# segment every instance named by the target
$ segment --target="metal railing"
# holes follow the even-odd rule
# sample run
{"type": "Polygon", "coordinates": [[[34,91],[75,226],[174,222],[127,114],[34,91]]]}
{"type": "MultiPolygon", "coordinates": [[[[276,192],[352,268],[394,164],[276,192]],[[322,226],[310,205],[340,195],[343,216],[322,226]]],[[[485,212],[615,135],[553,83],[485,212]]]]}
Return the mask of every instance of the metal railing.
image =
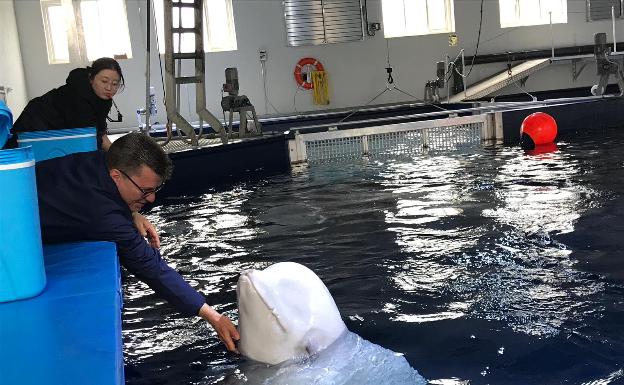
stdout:
{"type": "Polygon", "coordinates": [[[496,125],[493,113],[460,117],[455,117],[433,120],[412,122],[343,130],[333,130],[311,133],[295,133],[294,138],[288,142],[290,160],[292,164],[304,162],[320,162],[341,159],[390,154],[406,154],[417,153],[427,150],[452,150],[462,146],[480,144],[484,138],[491,136],[491,131],[496,125]]]}

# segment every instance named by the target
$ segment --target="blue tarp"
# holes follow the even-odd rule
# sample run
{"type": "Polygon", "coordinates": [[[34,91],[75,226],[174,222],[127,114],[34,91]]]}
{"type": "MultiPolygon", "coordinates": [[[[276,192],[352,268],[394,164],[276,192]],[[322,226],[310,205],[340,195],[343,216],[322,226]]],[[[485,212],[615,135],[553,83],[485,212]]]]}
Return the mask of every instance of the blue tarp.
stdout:
{"type": "Polygon", "coordinates": [[[47,278],[47,285],[41,295],[30,299],[0,304],[0,381],[3,385],[54,384],[124,384],[121,330],[121,312],[122,298],[119,266],[114,243],[104,242],[84,242],[78,243],[43,246],[47,278]]]}

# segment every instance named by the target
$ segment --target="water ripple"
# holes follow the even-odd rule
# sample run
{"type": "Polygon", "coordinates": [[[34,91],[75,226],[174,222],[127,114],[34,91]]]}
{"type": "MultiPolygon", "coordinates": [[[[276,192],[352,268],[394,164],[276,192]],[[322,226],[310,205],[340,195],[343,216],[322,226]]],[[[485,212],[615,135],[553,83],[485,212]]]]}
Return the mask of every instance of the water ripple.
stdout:
{"type": "MultiPolygon", "coordinates": [[[[564,383],[605,384],[621,381],[624,343],[620,330],[624,325],[624,280],[608,273],[624,271],[624,265],[616,257],[624,244],[618,231],[624,206],[618,203],[624,193],[624,167],[619,155],[624,135],[620,132],[599,144],[592,137],[560,142],[558,152],[532,157],[515,148],[492,146],[455,152],[365,159],[355,162],[298,168],[287,174],[210,191],[195,197],[183,197],[153,209],[147,216],[162,233],[162,253],[173,266],[218,309],[236,320],[235,286],[239,271],[248,268],[263,268],[278,261],[297,261],[313,269],[328,286],[349,328],[372,342],[401,353],[433,384],[469,384],[564,383]]],[[[176,383],[220,384],[237,372],[238,358],[225,352],[213,331],[203,321],[180,318],[143,284],[130,277],[125,278],[124,341],[128,384],[166,383],[173,377],[176,383]]]]}

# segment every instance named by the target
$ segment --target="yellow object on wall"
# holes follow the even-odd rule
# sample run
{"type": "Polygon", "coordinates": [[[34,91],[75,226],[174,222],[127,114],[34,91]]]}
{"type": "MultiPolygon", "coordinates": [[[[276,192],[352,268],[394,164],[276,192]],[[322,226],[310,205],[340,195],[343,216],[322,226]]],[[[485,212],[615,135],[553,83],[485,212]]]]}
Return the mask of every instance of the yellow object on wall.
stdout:
{"type": "Polygon", "coordinates": [[[311,71],[311,77],[313,85],[313,103],[317,105],[327,105],[330,103],[329,99],[328,82],[327,73],[324,71],[311,71]]]}

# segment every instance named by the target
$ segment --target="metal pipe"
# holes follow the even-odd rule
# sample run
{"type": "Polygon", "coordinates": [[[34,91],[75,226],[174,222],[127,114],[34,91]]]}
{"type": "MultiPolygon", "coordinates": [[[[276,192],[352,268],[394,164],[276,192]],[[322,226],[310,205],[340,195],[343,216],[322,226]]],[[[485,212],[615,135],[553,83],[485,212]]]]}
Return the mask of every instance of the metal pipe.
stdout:
{"type": "Polygon", "coordinates": [[[147,5],[146,10],[146,78],[145,101],[145,127],[143,131],[145,133],[149,133],[150,123],[150,60],[151,56],[150,41],[150,27],[151,5],[151,0],[146,0],[147,5]]]}
{"type": "Polygon", "coordinates": [[[541,101],[513,102],[501,103],[496,103],[496,105],[492,105],[453,110],[441,111],[409,115],[397,116],[356,121],[324,124],[305,126],[294,127],[293,130],[299,131],[308,129],[335,128],[347,125],[372,124],[378,124],[386,121],[412,119],[434,117],[439,117],[447,115],[451,115],[488,112],[499,111],[507,109],[516,109],[520,107],[560,105],[579,103],[591,102],[603,99],[619,97],[618,95],[604,95],[602,96],[578,97],[553,99],[541,101]]]}
{"type": "Polygon", "coordinates": [[[462,48],[461,52],[462,66],[462,80],[464,91],[464,98],[467,98],[467,90],[466,79],[466,75],[465,70],[466,72],[465,61],[465,52],[462,48]]]}
{"type": "Polygon", "coordinates": [[[614,6],[611,7],[612,25],[613,44],[613,52],[617,52],[616,38],[615,29],[615,15],[614,6]]]}
{"type": "MultiPolygon", "coordinates": [[[[305,126],[293,128],[293,130],[317,128],[325,128],[350,125],[355,125],[365,123],[379,123],[385,120],[391,120],[412,119],[416,118],[441,116],[455,114],[477,112],[477,113],[502,110],[507,108],[511,109],[523,107],[562,104],[562,105],[575,103],[590,102],[602,99],[607,99],[620,97],[616,95],[604,95],[600,96],[578,97],[551,99],[540,101],[512,102],[495,102],[495,105],[491,105],[453,110],[396,116],[391,117],[339,123],[333,123],[305,126]]],[[[360,110],[360,112],[368,111],[366,112],[386,111],[399,108],[425,107],[427,104],[419,103],[410,103],[397,105],[374,107],[360,110]]],[[[309,119],[344,115],[345,112],[351,111],[351,109],[344,109],[346,110],[331,112],[306,114],[304,117],[309,119]]],[[[269,118],[261,119],[261,123],[276,123],[293,119],[293,115],[287,115],[283,116],[274,116],[269,118]]],[[[136,131],[136,129],[130,128],[112,128],[108,131],[113,134],[136,131]]],[[[165,124],[156,124],[151,128],[158,130],[167,128],[165,124]]],[[[198,123],[193,123],[194,128],[199,128],[198,123]]]]}
{"type": "MultiPolygon", "coordinates": [[[[450,95],[450,78],[448,82],[446,79],[446,75],[445,74],[446,88],[446,102],[449,103],[450,95]]],[[[450,62],[450,58],[449,55],[446,55],[445,58],[445,71],[448,71],[450,62]]]]}
{"type": "Polygon", "coordinates": [[[554,41],[553,29],[552,16],[552,11],[549,11],[549,21],[550,25],[551,41],[551,60],[554,60],[555,56],[554,41]]]}
{"type": "MultiPolygon", "coordinates": [[[[519,51],[496,54],[491,54],[479,55],[474,58],[474,63],[477,64],[500,63],[506,63],[509,61],[522,61],[531,59],[550,58],[552,54],[551,49],[546,50],[519,51]]],[[[594,45],[586,45],[582,46],[555,48],[555,57],[565,56],[584,55],[588,54],[593,56],[594,52],[594,45]]],[[[617,48],[624,51],[624,43],[617,43],[617,48]]],[[[469,56],[464,59],[468,62],[472,62],[473,56],[469,56]]]]}

